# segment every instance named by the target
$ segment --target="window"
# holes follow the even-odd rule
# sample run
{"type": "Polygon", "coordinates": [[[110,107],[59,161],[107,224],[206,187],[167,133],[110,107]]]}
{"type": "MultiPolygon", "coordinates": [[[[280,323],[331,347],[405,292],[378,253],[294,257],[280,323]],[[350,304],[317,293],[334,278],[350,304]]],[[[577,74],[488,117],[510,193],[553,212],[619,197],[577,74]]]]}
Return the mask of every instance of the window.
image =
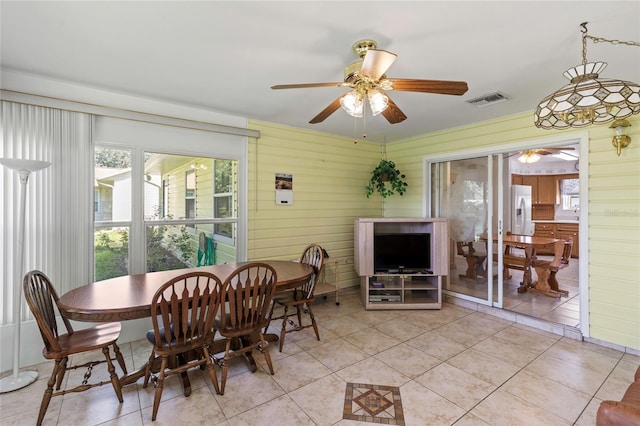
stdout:
{"type": "Polygon", "coordinates": [[[580,209],[580,202],[579,179],[561,179],[561,188],[562,206],[563,210],[568,210],[576,212],[580,209]]]}
{"type": "MultiPolygon", "coordinates": [[[[243,168],[246,161],[246,140],[237,136],[101,117],[97,117],[95,136],[96,155],[109,157],[117,169],[106,179],[96,176],[101,192],[99,207],[103,218],[95,217],[95,229],[112,234],[117,241],[104,241],[113,251],[122,246],[120,256],[115,263],[120,270],[111,276],[234,262],[246,256],[245,209],[239,217],[238,199],[246,199],[246,176],[238,172],[238,167],[243,168]],[[224,178],[216,185],[215,162],[227,167],[226,172],[219,171],[224,178]],[[215,203],[216,193],[228,195],[227,205],[222,201],[215,203]],[[126,151],[129,157],[124,161],[118,151],[126,151]],[[118,216],[124,209],[128,212],[127,218],[118,216]],[[219,157],[201,154],[219,152],[219,157]],[[126,230],[124,234],[116,235],[114,230],[126,230]],[[216,235],[216,224],[221,233],[216,235]]],[[[96,254],[96,271],[113,258],[99,260],[96,254]]],[[[110,277],[96,273],[96,280],[110,277]]]]}
{"type": "Polygon", "coordinates": [[[94,157],[94,274],[96,281],[129,274],[129,232],[131,225],[131,151],[127,150],[96,147],[94,157]]]}
{"type": "MultiPolygon", "coordinates": [[[[217,219],[224,219],[236,216],[234,209],[233,200],[233,170],[235,161],[227,160],[215,160],[214,165],[215,169],[214,200],[214,217],[217,219]]],[[[226,223],[216,223],[214,227],[214,234],[228,238],[233,238],[233,223],[228,222],[226,223]]]]}

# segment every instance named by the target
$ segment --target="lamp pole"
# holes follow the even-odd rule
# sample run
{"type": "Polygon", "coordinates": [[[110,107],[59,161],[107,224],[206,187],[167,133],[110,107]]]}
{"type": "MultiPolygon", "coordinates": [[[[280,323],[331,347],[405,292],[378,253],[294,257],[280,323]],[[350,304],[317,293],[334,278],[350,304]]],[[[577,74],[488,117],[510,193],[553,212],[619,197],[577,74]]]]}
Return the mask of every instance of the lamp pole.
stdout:
{"type": "Polygon", "coordinates": [[[12,375],[1,379],[0,382],[0,393],[4,393],[16,390],[25,387],[32,383],[37,379],[38,375],[37,371],[19,371],[21,311],[22,295],[21,287],[24,270],[24,249],[26,193],[28,180],[31,173],[48,167],[50,163],[45,161],[16,159],[0,158],[0,164],[16,171],[19,175],[21,188],[20,198],[19,229],[17,256],[14,265],[13,317],[15,325],[14,330],[13,367],[12,375]]]}

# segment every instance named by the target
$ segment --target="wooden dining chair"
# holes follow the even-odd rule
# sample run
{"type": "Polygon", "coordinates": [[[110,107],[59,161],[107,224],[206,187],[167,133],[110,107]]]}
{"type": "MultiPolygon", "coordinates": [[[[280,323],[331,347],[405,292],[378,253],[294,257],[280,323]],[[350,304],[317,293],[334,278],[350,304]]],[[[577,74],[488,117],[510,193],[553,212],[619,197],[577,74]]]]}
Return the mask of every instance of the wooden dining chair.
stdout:
{"type": "Polygon", "coordinates": [[[471,241],[467,242],[457,241],[456,246],[458,255],[464,257],[467,263],[467,269],[464,274],[459,274],[459,278],[467,278],[474,279],[486,276],[486,271],[484,267],[484,262],[486,259],[486,255],[478,254],[473,246],[473,242],[471,241]]]}
{"type": "Polygon", "coordinates": [[[155,422],[162,395],[164,381],[168,376],[187,372],[187,370],[199,366],[206,366],[214,388],[219,393],[218,380],[208,347],[213,342],[215,335],[215,320],[221,305],[221,281],[213,274],[201,271],[196,271],[177,276],[160,287],[152,298],[151,308],[153,329],[147,333],[147,338],[154,346],[146,368],[143,387],[146,388],[150,379],[154,380],[155,390],[152,418],[155,422]],[[161,357],[161,364],[158,376],[152,375],[151,366],[156,357],[161,357]],[[188,352],[195,352],[196,356],[180,356],[188,352]]]}
{"type": "MultiPolygon", "coordinates": [[[[522,246],[510,244],[506,244],[504,247],[503,258],[503,275],[504,279],[512,278],[511,277],[510,269],[520,270],[526,272],[529,267],[530,269],[530,263],[531,259],[528,259],[526,252],[527,248],[522,246]]],[[[506,231],[506,236],[529,236],[526,234],[515,234],[510,231],[506,231]]],[[[494,252],[494,261],[497,262],[498,254],[494,252]]],[[[534,249],[531,249],[531,257],[535,256],[534,249]]]]}
{"type": "Polygon", "coordinates": [[[549,286],[548,290],[546,294],[555,297],[568,296],[569,291],[560,289],[557,279],[557,274],[560,270],[569,266],[573,245],[573,238],[568,238],[570,239],[557,241],[554,246],[554,256],[552,260],[534,259],[532,265],[535,269],[538,276],[538,280],[542,280],[547,282],[549,286]]]}
{"type": "Polygon", "coordinates": [[[320,245],[312,244],[305,248],[299,262],[309,265],[313,268],[313,273],[310,278],[291,291],[287,291],[279,292],[274,295],[270,310],[267,319],[267,323],[264,328],[265,334],[272,320],[282,320],[279,342],[279,351],[282,352],[285,339],[287,333],[299,331],[309,327],[313,327],[317,340],[320,341],[318,326],[311,305],[315,300],[314,293],[316,285],[323,267],[324,259],[324,250],[320,245]],[[297,324],[292,320],[289,319],[289,308],[296,308],[297,324]],[[309,314],[310,324],[303,325],[302,318],[303,313],[309,314]],[[273,317],[274,311],[278,306],[283,308],[283,312],[281,316],[273,317]]]}
{"type": "Polygon", "coordinates": [[[270,356],[262,330],[266,323],[266,317],[275,289],[277,278],[275,269],[270,265],[258,262],[254,262],[238,267],[223,283],[222,292],[223,302],[220,317],[216,322],[219,333],[226,339],[224,358],[215,360],[222,368],[220,388],[220,395],[224,394],[230,359],[242,355],[250,357],[252,349],[257,349],[263,353],[270,372],[273,376],[274,372],[270,356]]]}
{"type": "Polygon", "coordinates": [[[120,323],[107,323],[83,330],[74,330],[65,314],[57,308],[58,296],[48,277],[41,271],[34,270],[27,273],[23,280],[23,285],[26,302],[34,316],[40,331],[45,346],[42,353],[44,357],[55,361],[52,373],[48,381],[41,403],[37,421],[37,425],[41,425],[52,397],[59,396],[72,392],[81,392],[97,386],[111,383],[114,389],[119,402],[124,402],[120,383],[113,364],[109,347],[113,348],[117,362],[126,375],[127,371],[125,363],[116,341],[119,337],[121,328],[120,323]],[[82,368],[87,369],[81,384],[71,388],[60,390],[66,371],[82,368]],[[73,355],[91,351],[101,349],[105,359],[89,361],[79,365],[69,366],[69,357],[73,355]],[[88,383],[94,367],[105,362],[110,376],[110,381],[104,381],[88,383]],[[58,327],[56,319],[56,311],[58,311],[67,333],[60,333],[58,327]]]}

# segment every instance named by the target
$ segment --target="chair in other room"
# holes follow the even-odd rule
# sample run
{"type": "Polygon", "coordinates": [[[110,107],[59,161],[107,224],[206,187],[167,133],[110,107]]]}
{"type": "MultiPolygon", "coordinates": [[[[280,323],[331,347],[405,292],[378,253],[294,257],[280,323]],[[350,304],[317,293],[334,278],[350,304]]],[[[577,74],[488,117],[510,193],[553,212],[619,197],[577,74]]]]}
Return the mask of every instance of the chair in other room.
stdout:
{"type": "Polygon", "coordinates": [[[555,244],[555,250],[554,258],[550,260],[535,259],[532,261],[532,265],[535,269],[538,277],[544,276],[549,284],[551,292],[557,297],[560,295],[568,296],[569,291],[560,289],[557,279],[557,272],[569,266],[573,245],[573,239],[570,238],[566,240],[561,240],[555,244]]]}
{"type": "Polygon", "coordinates": [[[464,257],[467,263],[467,269],[465,274],[459,274],[459,278],[466,278],[475,279],[479,277],[483,277],[486,275],[486,271],[484,267],[484,262],[486,259],[486,255],[481,254],[477,254],[473,246],[473,242],[465,242],[457,241],[456,244],[458,255],[464,257]]]}
{"type": "Polygon", "coordinates": [[[266,332],[269,325],[272,320],[282,319],[282,323],[279,341],[279,351],[282,352],[285,339],[287,333],[298,331],[302,330],[306,328],[313,327],[317,340],[320,340],[319,332],[316,320],[312,310],[311,306],[315,299],[314,295],[315,287],[318,281],[323,266],[324,258],[324,251],[320,245],[312,244],[305,248],[301,257],[300,262],[308,265],[313,268],[313,273],[309,279],[291,291],[287,291],[279,292],[274,295],[266,326],[263,332],[266,332]],[[297,324],[294,321],[289,319],[289,308],[296,308],[297,324]],[[277,306],[283,307],[283,314],[273,318],[274,311],[277,306]],[[310,324],[303,325],[302,318],[303,313],[309,314],[310,324]]]}
{"type": "Polygon", "coordinates": [[[152,421],[156,419],[166,377],[177,374],[186,373],[188,369],[200,366],[206,367],[215,390],[219,393],[218,381],[208,346],[213,342],[215,334],[215,319],[221,306],[221,281],[213,274],[201,271],[185,273],[174,278],[161,286],[152,298],[151,308],[153,329],[147,333],[147,338],[153,345],[153,350],[146,368],[143,387],[147,387],[149,380],[152,376],[151,367],[156,356],[162,359],[158,376],[152,375],[155,386],[155,392],[152,415],[152,421]]]}
{"type": "Polygon", "coordinates": [[[238,267],[223,283],[222,295],[224,302],[222,306],[220,318],[216,322],[219,333],[226,339],[224,358],[215,360],[222,368],[220,388],[220,395],[224,394],[230,361],[232,357],[245,356],[252,364],[251,370],[255,372],[251,350],[256,349],[263,353],[269,370],[273,376],[274,372],[270,356],[262,330],[266,323],[266,317],[275,289],[277,278],[276,272],[272,266],[264,263],[254,262],[238,267]]]}
{"type": "Polygon", "coordinates": [[[116,341],[120,337],[121,323],[105,323],[91,328],[80,330],[74,330],[64,312],[58,310],[58,296],[48,277],[41,271],[34,270],[27,273],[23,280],[23,285],[26,302],[34,316],[40,331],[45,346],[42,353],[44,357],[56,361],[41,402],[37,425],[41,425],[52,397],[59,396],[72,392],[81,392],[97,386],[111,383],[113,387],[119,402],[123,402],[122,392],[120,382],[113,365],[109,347],[113,348],[117,362],[126,375],[127,371],[125,363],[116,341]],[[83,382],[75,387],[60,390],[66,372],[79,368],[87,368],[83,382]],[[89,361],[80,365],[69,366],[69,356],[96,350],[101,349],[105,359],[89,361]],[[105,362],[110,376],[110,381],[104,381],[88,383],[93,369],[97,365],[105,362]],[[60,315],[67,333],[60,333],[56,319],[56,310],[60,315]]]}

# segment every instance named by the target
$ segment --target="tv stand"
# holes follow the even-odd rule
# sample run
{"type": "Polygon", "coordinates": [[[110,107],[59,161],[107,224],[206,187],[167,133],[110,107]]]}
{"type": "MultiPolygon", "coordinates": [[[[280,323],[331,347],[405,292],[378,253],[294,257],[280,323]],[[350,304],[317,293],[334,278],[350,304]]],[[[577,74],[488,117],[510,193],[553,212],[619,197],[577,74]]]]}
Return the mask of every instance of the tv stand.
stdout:
{"type": "Polygon", "coordinates": [[[442,304],[442,280],[448,273],[448,242],[447,219],[443,218],[360,218],[355,220],[354,232],[355,262],[356,271],[361,278],[361,299],[366,310],[387,309],[440,309],[442,304]],[[374,270],[373,242],[375,233],[431,233],[431,256],[429,269],[392,269],[382,272],[374,270]]]}

